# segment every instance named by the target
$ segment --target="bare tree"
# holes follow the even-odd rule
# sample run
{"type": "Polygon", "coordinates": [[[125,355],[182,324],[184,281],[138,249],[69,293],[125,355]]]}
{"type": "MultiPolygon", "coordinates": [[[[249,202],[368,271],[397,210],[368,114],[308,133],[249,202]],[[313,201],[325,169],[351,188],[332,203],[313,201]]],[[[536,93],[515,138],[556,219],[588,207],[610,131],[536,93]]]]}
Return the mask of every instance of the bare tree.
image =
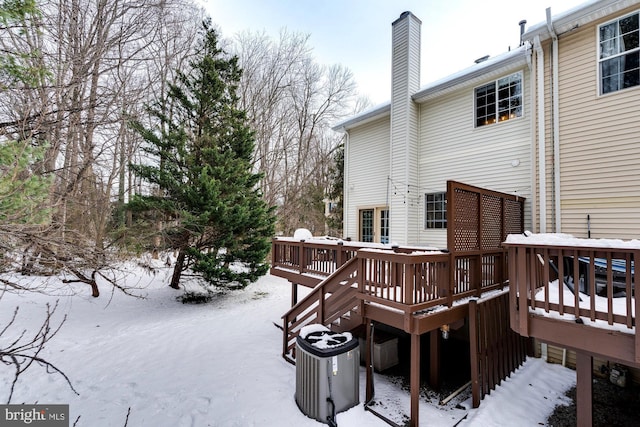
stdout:
{"type": "Polygon", "coordinates": [[[28,56],[28,69],[47,71],[8,85],[0,95],[0,140],[11,139],[42,147],[45,156],[31,167],[32,172],[49,178],[49,200],[43,210],[48,216],[35,235],[23,231],[24,241],[11,240],[21,248],[24,258],[22,272],[31,273],[30,268],[43,263],[55,269],[62,268],[75,275],[79,282],[91,284],[94,295],[98,294],[95,278],[99,271],[109,266],[110,245],[121,236],[108,233],[117,222],[114,210],[122,206],[135,189],[127,168],[138,151],[139,138],[127,125],[132,118],[144,121],[146,101],[156,99],[173,72],[189,54],[195,30],[201,21],[202,11],[190,0],[167,2],[163,0],[98,0],[94,2],[75,0],[44,0],[39,3],[40,13],[21,23],[19,29],[0,35],[1,51],[38,53],[28,56]]]}
{"type": "Polygon", "coordinates": [[[241,91],[243,106],[250,118],[257,140],[257,147],[254,160],[256,169],[263,174],[262,189],[268,203],[279,207],[280,230],[288,234],[302,225],[316,232],[324,233],[324,199],[328,187],[327,176],[331,152],[339,142],[339,136],[330,130],[331,125],[341,117],[351,112],[356,99],[356,87],[351,72],[343,66],[322,66],[313,58],[307,35],[291,33],[283,30],[278,40],[274,40],[262,33],[243,32],[236,36],[234,47],[239,58],[243,72],[241,91]]]}

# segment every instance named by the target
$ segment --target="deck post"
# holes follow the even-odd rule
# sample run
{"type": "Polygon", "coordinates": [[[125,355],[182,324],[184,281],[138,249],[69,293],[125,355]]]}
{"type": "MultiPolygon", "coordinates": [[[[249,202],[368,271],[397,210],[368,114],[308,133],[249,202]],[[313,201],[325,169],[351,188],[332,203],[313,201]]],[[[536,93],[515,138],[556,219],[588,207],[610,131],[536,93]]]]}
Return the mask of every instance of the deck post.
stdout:
{"type": "Polygon", "coordinates": [[[307,264],[306,262],[306,258],[307,252],[304,244],[305,242],[304,240],[300,240],[298,244],[298,254],[299,270],[300,274],[301,274],[305,273],[307,264]]]}
{"type": "Polygon", "coordinates": [[[472,393],[472,407],[475,408],[479,407],[481,398],[481,394],[479,378],[480,376],[479,370],[478,343],[478,332],[477,309],[477,298],[472,298],[469,302],[469,327],[470,347],[471,371],[472,393]]]}
{"type": "Polygon", "coordinates": [[[410,372],[410,389],[411,395],[410,423],[410,427],[419,427],[419,404],[420,382],[420,355],[421,335],[413,333],[411,335],[411,349],[410,372]]]}
{"type": "Polygon", "coordinates": [[[277,238],[273,237],[272,240],[271,260],[271,265],[272,267],[276,266],[277,260],[278,262],[277,251],[278,251],[277,238]]]}
{"type": "MultiPolygon", "coordinates": [[[[635,362],[640,364],[640,335],[638,332],[636,326],[635,341],[635,362]]],[[[640,265],[640,251],[633,251],[633,257],[635,265],[640,265]]],[[[640,313],[640,298],[634,298],[635,302],[635,313],[640,313]]],[[[637,284],[636,280],[633,282],[637,284]]]]}
{"type": "Polygon", "coordinates": [[[577,425],[582,426],[592,426],[593,421],[592,400],[592,383],[593,357],[585,352],[576,351],[576,367],[577,375],[576,394],[577,413],[576,415],[577,425]]]}
{"type": "Polygon", "coordinates": [[[288,343],[288,333],[289,335],[288,322],[286,315],[283,321],[283,349],[282,354],[283,358],[287,359],[288,343]]]}
{"type": "Polygon", "coordinates": [[[364,323],[366,327],[365,350],[365,361],[366,377],[365,400],[365,405],[372,400],[374,392],[373,383],[373,367],[372,342],[372,330],[373,326],[369,319],[364,319],[364,323]]]}
{"type": "MultiPolygon", "coordinates": [[[[291,288],[291,307],[293,307],[297,304],[298,300],[298,284],[293,282],[290,282],[292,287],[291,288]]],[[[288,328],[287,319],[285,319],[285,332],[286,330],[285,336],[289,335],[288,334],[288,328]]],[[[292,323],[296,321],[297,317],[293,317],[293,318],[288,320],[292,323]]],[[[285,347],[288,345],[286,341],[288,340],[286,338],[285,340],[285,347]]]]}
{"type": "Polygon", "coordinates": [[[473,255],[469,257],[470,266],[469,266],[471,281],[470,285],[470,289],[475,289],[475,296],[480,297],[482,293],[482,253],[477,255],[473,255]]]}
{"type": "Polygon", "coordinates": [[[532,251],[530,254],[525,248],[516,248],[515,250],[516,260],[516,273],[518,276],[516,284],[518,295],[518,313],[519,323],[517,332],[522,336],[529,337],[528,310],[528,300],[529,290],[527,281],[531,280],[532,286],[535,286],[535,269],[532,258],[535,256],[532,251]],[[530,256],[529,262],[531,263],[527,264],[527,256],[530,256]],[[532,276],[527,276],[529,272],[532,276]]]}
{"type": "Polygon", "coordinates": [[[430,340],[430,362],[429,381],[431,387],[437,390],[440,388],[440,377],[439,373],[440,369],[440,338],[439,340],[440,333],[440,329],[436,329],[429,332],[430,340]]]}
{"type": "Polygon", "coordinates": [[[340,268],[346,261],[346,258],[344,249],[344,245],[343,241],[338,241],[337,245],[336,254],[336,270],[340,268]]]}
{"type": "Polygon", "coordinates": [[[292,307],[297,304],[298,300],[298,284],[296,283],[291,282],[292,287],[291,290],[291,307],[292,307]]]}

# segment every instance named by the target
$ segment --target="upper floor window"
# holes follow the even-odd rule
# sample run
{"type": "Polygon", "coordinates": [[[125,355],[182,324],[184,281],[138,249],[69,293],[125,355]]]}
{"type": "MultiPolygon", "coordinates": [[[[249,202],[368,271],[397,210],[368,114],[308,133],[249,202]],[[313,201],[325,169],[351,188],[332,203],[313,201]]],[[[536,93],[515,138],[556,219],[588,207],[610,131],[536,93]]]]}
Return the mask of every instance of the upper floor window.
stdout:
{"type": "Polygon", "coordinates": [[[446,215],[446,192],[440,192],[436,193],[425,194],[425,229],[445,229],[447,224],[446,215]]]}
{"type": "Polygon", "coordinates": [[[640,81],[640,56],[639,33],[639,13],[636,12],[599,27],[599,58],[600,88],[601,94],[604,94],[639,85],[640,81]]]}
{"type": "Polygon", "coordinates": [[[475,89],[476,127],[484,126],[522,116],[522,73],[515,73],[475,89]]]}

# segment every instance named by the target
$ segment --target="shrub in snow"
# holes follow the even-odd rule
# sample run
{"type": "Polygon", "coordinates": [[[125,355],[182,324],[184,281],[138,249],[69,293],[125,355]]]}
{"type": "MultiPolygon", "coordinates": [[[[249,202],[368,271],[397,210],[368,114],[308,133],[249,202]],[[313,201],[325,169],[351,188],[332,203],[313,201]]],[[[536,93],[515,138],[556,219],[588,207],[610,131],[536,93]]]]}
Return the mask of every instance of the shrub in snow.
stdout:
{"type": "Polygon", "coordinates": [[[210,293],[205,293],[188,291],[176,298],[184,304],[201,304],[210,302],[214,296],[210,293]]]}

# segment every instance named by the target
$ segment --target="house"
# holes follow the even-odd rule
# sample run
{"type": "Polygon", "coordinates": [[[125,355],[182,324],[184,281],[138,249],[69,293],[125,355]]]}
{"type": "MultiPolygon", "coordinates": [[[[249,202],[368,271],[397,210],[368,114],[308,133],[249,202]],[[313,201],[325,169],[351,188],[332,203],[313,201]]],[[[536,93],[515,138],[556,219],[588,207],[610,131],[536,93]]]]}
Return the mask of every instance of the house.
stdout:
{"type": "MultiPolygon", "coordinates": [[[[640,0],[601,0],[588,3],[555,17],[547,8],[547,21],[522,30],[520,46],[502,55],[478,60],[472,67],[426,86],[420,86],[420,19],[406,11],[392,25],[392,100],[335,125],[345,136],[344,237],[352,242],[274,239],[271,273],[288,279],[292,285],[292,308],[283,317],[283,356],[293,362],[296,336],[303,325],[314,322],[330,326],[355,322],[366,329],[366,340],[369,345],[375,324],[388,325],[410,335],[411,426],[417,426],[422,338],[428,338],[430,382],[437,383],[442,332],[467,325],[475,403],[519,364],[533,338],[546,356],[573,360],[577,371],[578,425],[591,425],[592,375],[599,364],[609,361],[633,368],[632,377],[640,379],[640,336],[636,330],[635,313],[640,310],[640,301],[634,298],[634,264],[640,257],[640,243],[615,241],[640,237],[640,136],[637,123],[640,116],[640,0]],[[610,240],[562,239],[548,242],[548,232],[610,240]],[[483,330],[499,336],[493,349],[479,348],[491,338],[482,335],[483,330]],[[313,288],[303,299],[298,300],[297,285],[313,288]],[[502,355],[505,343],[514,343],[508,355],[502,355]],[[614,297],[614,286],[623,291],[623,298],[614,297]],[[531,230],[538,235],[524,237],[523,229],[531,230]],[[502,354],[497,359],[487,360],[488,354],[502,354]],[[484,314],[495,317],[491,326],[484,314]],[[575,292],[578,283],[583,293],[575,292]]],[[[367,402],[372,393],[368,383],[372,371],[369,352],[367,356],[367,402]]]]}
{"type": "MultiPolygon", "coordinates": [[[[529,27],[521,37],[531,45],[532,80],[531,97],[536,98],[532,134],[532,176],[531,219],[532,229],[542,232],[567,233],[576,237],[607,239],[636,239],[640,238],[640,149],[637,125],[640,115],[640,52],[639,35],[640,1],[592,1],[558,16],[552,16],[547,8],[547,21],[529,27]]],[[[573,331],[569,325],[552,323],[546,327],[527,325],[521,333],[536,337],[541,343],[541,354],[548,360],[575,366],[578,372],[578,391],[587,394],[591,372],[607,369],[615,362],[622,362],[630,372],[634,382],[640,381],[639,361],[629,348],[634,346],[631,333],[636,323],[629,318],[636,304],[632,284],[627,283],[627,309],[620,312],[628,316],[627,327],[614,343],[605,343],[609,335],[602,336],[582,328],[573,331]],[[627,354],[603,354],[606,346],[618,350],[626,348],[627,354]]],[[[590,423],[590,413],[582,412],[584,423],[590,423]]],[[[522,248],[510,247],[510,257],[522,248]]],[[[609,298],[612,304],[620,303],[619,299],[609,298]]],[[[570,259],[559,253],[556,259],[570,259]]],[[[631,258],[627,258],[626,264],[631,264],[631,258]]]]}
{"type": "Polygon", "coordinates": [[[547,9],[548,20],[523,31],[519,47],[494,58],[482,58],[465,70],[424,86],[420,86],[420,20],[410,12],[403,13],[392,25],[392,86],[391,101],[336,124],[333,129],[345,134],[344,236],[354,240],[444,247],[446,243],[446,201],[444,195],[446,180],[454,180],[525,197],[525,227],[535,232],[568,232],[578,237],[627,238],[640,237],[640,192],[636,184],[640,178],[640,143],[636,125],[640,103],[638,92],[638,32],[637,16],[640,2],[604,0],[590,2],[554,18],[547,9]]]}
{"type": "MultiPolygon", "coordinates": [[[[345,132],[344,236],[358,241],[446,247],[446,180],[454,180],[530,198],[532,162],[531,156],[532,100],[528,93],[531,83],[531,46],[526,44],[497,57],[487,59],[466,70],[421,88],[420,83],[420,20],[410,12],[404,12],[392,25],[392,101],[338,123],[333,129],[345,132]]],[[[530,218],[525,227],[530,228],[530,218]]]]}
{"type": "Polygon", "coordinates": [[[532,146],[535,166],[533,171],[535,194],[532,222],[536,230],[568,233],[578,237],[615,238],[640,238],[640,189],[640,136],[636,130],[640,115],[640,46],[638,40],[640,1],[593,1],[553,18],[547,9],[547,21],[530,27],[522,37],[532,45],[532,70],[535,75],[531,91],[536,103],[532,146]]]}
{"type": "MultiPolygon", "coordinates": [[[[410,345],[404,356],[404,366],[410,366],[410,426],[419,426],[420,379],[427,378],[432,387],[438,388],[443,375],[442,362],[451,364],[451,370],[473,379],[472,392],[474,406],[522,363],[531,352],[530,339],[516,334],[509,326],[509,294],[507,290],[506,250],[500,244],[509,234],[523,234],[524,200],[520,197],[449,181],[447,185],[448,202],[452,208],[447,212],[448,230],[448,252],[433,248],[388,245],[301,236],[275,238],[272,243],[271,274],[287,279],[291,284],[291,307],[283,316],[283,339],[282,356],[289,362],[296,363],[297,344],[303,327],[317,323],[337,331],[351,331],[363,339],[363,350],[366,372],[366,393],[367,410],[384,418],[376,409],[373,390],[374,343],[382,346],[384,341],[375,341],[374,337],[381,337],[390,332],[410,345]],[[298,286],[309,288],[302,299],[298,299],[298,286]],[[479,206],[479,210],[455,208],[471,205],[479,206]],[[456,335],[456,347],[447,345],[455,340],[449,336],[456,335]],[[491,212],[492,216],[480,215],[480,211],[491,212]],[[427,370],[420,368],[428,360],[427,370]],[[456,358],[454,363],[445,353],[456,358]]],[[[396,337],[395,342],[385,342],[386,360],[399,359],[392,348],[399,345],[396,337]]]]}

